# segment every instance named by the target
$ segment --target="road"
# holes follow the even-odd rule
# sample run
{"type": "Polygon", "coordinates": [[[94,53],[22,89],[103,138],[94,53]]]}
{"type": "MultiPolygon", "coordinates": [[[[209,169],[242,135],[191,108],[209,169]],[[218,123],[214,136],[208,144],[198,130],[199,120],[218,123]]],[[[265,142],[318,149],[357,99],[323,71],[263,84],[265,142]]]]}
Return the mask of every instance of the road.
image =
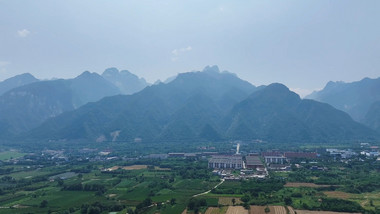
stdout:
{"type": "Polygon", "coordinates": [[[194,195],[191,197],[196,197],[207,194],[210,192],[212,192],[210,191],[216,188],[220,185],[226,180],[222,179],[220,183],[219,183],[211,189],[205,192],[194,195]]]}

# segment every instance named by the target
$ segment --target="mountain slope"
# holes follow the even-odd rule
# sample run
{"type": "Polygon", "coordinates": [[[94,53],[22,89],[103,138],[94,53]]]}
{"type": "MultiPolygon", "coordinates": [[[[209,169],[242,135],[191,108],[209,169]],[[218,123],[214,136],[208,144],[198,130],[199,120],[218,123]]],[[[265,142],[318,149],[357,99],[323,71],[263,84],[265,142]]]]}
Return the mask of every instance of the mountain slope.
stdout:
{"type": "Polygon", "coordinates": [[[149,85],[143,78],[140,78],[126,70],[119,71],[118,69],[114,68],[108,68],[103,72],[102,77],[104,78],[116,86],[122,93],[123,94],[132,94],[142,90],[144,88],[149,85]]]}
{"type": "Polygon", "coordinates": [[[120,132],[118,140],[131,140],[137,137],[141,137],[145,140],[183,140],[188,139],[188,136],[206,136],[201,128],[207,125],[211,126],[223,117],[223,111],[219,110],[223,104],[224,111],[230,111],[222,101],[224,97],[232,92],[236,97],[230,99],[231,103],[228,105],[232,106],[257,89],[247,82],[240,79],[233,74],[219,72],[218,67],[207,67],[201,72],[194,72],[179,74],[176,79],[167,84],[161,83],[157,85],[150,86],[139,92],[132,95],[111,97],[102,100],[96,103],[91,103],[84,106],[76,111],[66,113],[50,120],[31,132],[30,136],[37,138],[73,139],[77,138],[94,139],[111,139],[111,133],[116,131],[120,132]],[[98,121],[104,117],[104,121],[98,121]]]}
{"type": "Polygon", "coordinates": [[[360,81],[350,83],[338,82],[329,82],[322,91],[314,92],[310,95],[306,96],[307,99],[313,99],[318,101],[327,103],[333,106],[338,109],[346,112],[351,115],[352,118],[359,122],[363,120],[371,105],[376,101],[380,101],[380,78],[374,79],[366,78],[360,81]]]}
{"type": "Polygon", "coordinates": [[[380,134],[380,101],[376,101],[378,102],[373,103],[370,108],[365,117],[363,121],[363,123],[375,130],[379,132],[380,134]]]}
{"type": "Polygon", "coordinates": [[[8,91],[12,89],[35,82],[40,81],[37,79],[32,75],[28,73],[24,73],[24,74],[17,75],[8,79],[4,80],[5,81],[0,82],[0,95],[1,95],[8,91]]]}
{"type": "Polygon", "coordinates": [[[335,109],[329,105],[311,100],[301,100],[299,96],[283,85],[279,84],[271,84],[265,88],[252,94],[250,97],[236,105],[229,115],[224,119],[224,125],[227,135],[231,138],[256,139],[260,139],[275,142],[323,142],[328,141],[332,142],[337,141],[367,139],[372,139],[377,137],[376,133],[368,128],[354,121],[345,113],[335,109]]]}
{"type": "Polygon", "coordinates": [[[162,141],[171,142],[230,139],[239,140],[249,140],[260,139],[272,142],[335,142],[378,139],[376,132],[352,120],[349,115],[326,104],[311,100],[301,100],[299,96],[280,84],[273,84],[259,89],[229,73],[222,72],[216,67],[207,67],[201,72],[192,72],[179,74],[176,79],[167,84],[152,85],[133,95],[123,95],[108,97],[94,103],[89,103],[74,111],[67,112],[48,120],[26,135],[29,139],[48,140],[66,140],[83,139],[97,141],[111,140],[124,141],[131,141],[136,138],[141,138],[145,141],[158,142],[162,141]],[[116,132],[118,137],[114,138],[116,132]]]}
{"type": "Polygon", "coordinates": [[[35,128],[48,118],[56,116],[64,112],[72,110],[88,102],[94,102],[104,97],[119,94],[119,90],[99,75],[94,73],[85,72],[74,79],[64,80],[42,81],[33,83],[16,88],[9,91],[0,97],[0,136],[5,137],[35,128]]]}
{"type": "Polygon", "coordinates": [[[104,97],[116,95],[121,93],[119,89],[115,86],[104,79],[103,77],[96,73],[92,73],[85,71],[80,75],[73,79],[65,80],[68,82],[68,86],[73,96],[73,104],[75,108],[83,105],[89,102],[97,101],[104,97]]]}

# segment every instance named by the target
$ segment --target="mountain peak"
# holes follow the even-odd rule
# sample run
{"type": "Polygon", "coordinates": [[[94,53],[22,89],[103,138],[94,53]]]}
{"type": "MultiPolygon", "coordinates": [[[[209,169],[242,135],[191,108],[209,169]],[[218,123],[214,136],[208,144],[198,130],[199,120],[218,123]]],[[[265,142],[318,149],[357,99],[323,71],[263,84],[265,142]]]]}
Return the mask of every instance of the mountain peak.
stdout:
{"type": "Polygon", "coordinates": [[[370,108],[371,104],[375,102],[380,100],[380,94],[378,93],[380,89],[380,78],[373,79],[366,77],[361,80],[347,83],[340,81],[335,82],[329,81],[323,89],[306,97],[309,99],[313,99],[318,101],[327,103],[331,105],[340,110],[347,112],[354,120],[358,121],[362,121],[370,108]]]}
{"type": "Polygon", "coordinates": [[[39,81],[39,80],[35,78],[32,74],[28,73],[23,73],[7,79],[1,82],[0,83],[0,95],[1,95],[8,91],[12,89],[35,82],[39,81]]]}
{"type": "Polygon", "coordinates": [[[288,87],[283,84],[279,83],[273,83],[271,84],[266,87],[268,91],[269,89],[274,90],[288,92],[290,91],[288,87]]]}
{"type": "Polygon", "coordinates": [[[75,78],[76,79],[88,78],[95,77],[100,77],[100,75],[94,72],[92,73],[88,71],[84,71],[84,72],[80,74],[80,75],[75,78]]]}
{"type": "Polygon", "coordinates": [[[301,99],[299,95],[294,92],[290,91],[289,88],[284,85],[280,83],[273,83],[258,91],[253,93],[250,97],[252,99],[259,99],[270,100],[270,102],[281,102],[291,104],[295,104],[301,101],[301,99]]]}
{"type": "Polygon", "coordinates": [[[28,73],[22,73],[24,74],[17,75],[14,77],[18,77],[31,78],[36,79],[32,74],[28,73]]]}
{"type": "Polygon", "coordinates": [[[103,72],[102,77],[106,79],[108,81],[113,84],[124,94],[132,94],[141,90],[147,86],[149,85],[144,78],[140,78],[136,75],[127,70],[122,70],[120,71],[116,68],[112,67],[107,69],[103,72]]]}
{"type": "Polygon", "coordinates": [[[214,66],[207,66],[204,68],[202,72],[207,72],[220,73],[219,67],[216,65],[212,65],[214,66]]]}
{"type": "Polygon", "coordinates": [[[273,94],[277,96],[291,96],[295,99],[299,100],[300,99],[299,95],[291,91],[290,90],[288,87],[280,83],[272,83],[263,89],[263,91],[270,91],[272,95],[273,94]]]}
{"type": "Polygon", "coordinates": [[[119,71],[117,68],[113,67],[109,68],[108,68],[103,72],[102,76],[111,76],[116,75],[120,72],[119,71]]]}

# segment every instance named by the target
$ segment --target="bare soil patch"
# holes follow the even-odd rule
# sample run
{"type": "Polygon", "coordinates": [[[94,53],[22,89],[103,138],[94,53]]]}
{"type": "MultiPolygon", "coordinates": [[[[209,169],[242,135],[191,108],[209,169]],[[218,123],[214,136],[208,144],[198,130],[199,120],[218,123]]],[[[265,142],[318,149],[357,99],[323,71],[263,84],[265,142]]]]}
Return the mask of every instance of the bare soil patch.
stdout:
{"type": "Polygon", "coordinates": [[[309,187],[313,188],[324,187],[328,187],[331,185],[319,185],[312,183],[304,183],[288,182],[290,183],[286,183],[285,186],[286,187],[309,187]]]}
{"type": "Polygon", "coordinates": [[[156,170],[169,171],[172,169],[168,168],[162,168],[155,166],[154,169],[156,170]]]}
{"type": "Polygon", "coordinates": [[[128,166],[122,167],[122,169],[127,170],[131,170],[146,169],[147,167],[147,165],[130,165],[132,166],[128,166]]]}
{"type": "Polygon", "coordinates": [[[329,197],[344,199],[347,199],[352,197],[353,196],[349,193],[347,193],[339,191],[327,191],[323,193],[325,194],[329,197]]]}
{"type": "Polygon", "coordinates": [[[285,207],[281,206],[270,206],[270,209],[273,209],[275,213],[276,214],[287,214],[285,207]]]}
{"type": "Polygon", "coordinates": [[[210,207],[206,210],[205,214],[225,214],[226,210],[226,207],[219,208],[217,207],[210,207]]]}
{"type": "Polygon", "coordinates": [[[339,212],[323,211],[317,211],[301,210],[296,210],[297,214],[361,214],[359,213],[353,213],[339,212]]]}
{"type": "Polygon", "coordinates": [[[218,204],[225,205],[231,205],[229,206],[233,205],[232,200],[234,198],[235,198],[235,204],[240,204],[243,202],[239,199],[241,198],[236,197],[219,197],[218,204]]]}
{"type": "Polygon", "coordinates": [[[295,212],[293,208],[289,206],[287,207],[289,211],[289,214],[295,214],[295,212]]]}
{"type": "Polygon", "coordinates": [[[270,211],[271,212],[267,213],[265,211],[266,206],[250,206],[250,212],[248,213],[252,214],[275,214],[274,210],[272,209],[268,206],[270,210],[270,211]]]}
{"type": "Polygon", "coordinates": [[[12,208],[21,209],[29,208],[30,206],[21,205],[19,204],[15,204],[17,205],[13,205],[12,208]]]}
{"type": "Polygon", "coordinates": [[[244,207],[240,206],[229,206],[227,210],[226,214],[248,214],[248,209],[247,211],[244,207]]]}
{"type": "MultiPolygon", "coordinates": [[[[287,214],[285,207],[281,206],[268,206],[268,207],[270,211],[267,213],[265,211],[266,206],[251,206],[250,209],[250,214],[283,214],[287,214]]],[[[291,211],[290,211],[289,209],[290,213],[292,213],[291,211]]],[[[293,213],[293,214],[294,214],[294,210],[293,213]]]]}

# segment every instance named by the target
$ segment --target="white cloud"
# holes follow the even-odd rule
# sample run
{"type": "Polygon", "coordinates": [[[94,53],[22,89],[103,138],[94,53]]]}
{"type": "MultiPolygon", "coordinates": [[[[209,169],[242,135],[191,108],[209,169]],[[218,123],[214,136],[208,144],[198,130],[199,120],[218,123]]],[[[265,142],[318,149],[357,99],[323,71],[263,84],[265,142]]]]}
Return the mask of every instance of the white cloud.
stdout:
{"type": "Polygon", "coordinates": [[[30,31],[26,29],[21,29],[23,30],[18,30],[17,33],[19,37],[27,37],[31,32],[30,31]]]}
{"type": "Polygon", "coordinates": [[[190,46],[187,47],[178,49],[171,50],[173,51],[171,52],[173,56],[171,58],[172,61],[175,61],[179,59],[179,55],[181,55],[183,53],[188,52],[192,50],[192,47],[190,46]]]}
{"type": "Polygon", "coordinates": [[[2,67],[6,66],[10,64],[10,62],[6,61],[0,61],[0,67],[2,67]]]}

